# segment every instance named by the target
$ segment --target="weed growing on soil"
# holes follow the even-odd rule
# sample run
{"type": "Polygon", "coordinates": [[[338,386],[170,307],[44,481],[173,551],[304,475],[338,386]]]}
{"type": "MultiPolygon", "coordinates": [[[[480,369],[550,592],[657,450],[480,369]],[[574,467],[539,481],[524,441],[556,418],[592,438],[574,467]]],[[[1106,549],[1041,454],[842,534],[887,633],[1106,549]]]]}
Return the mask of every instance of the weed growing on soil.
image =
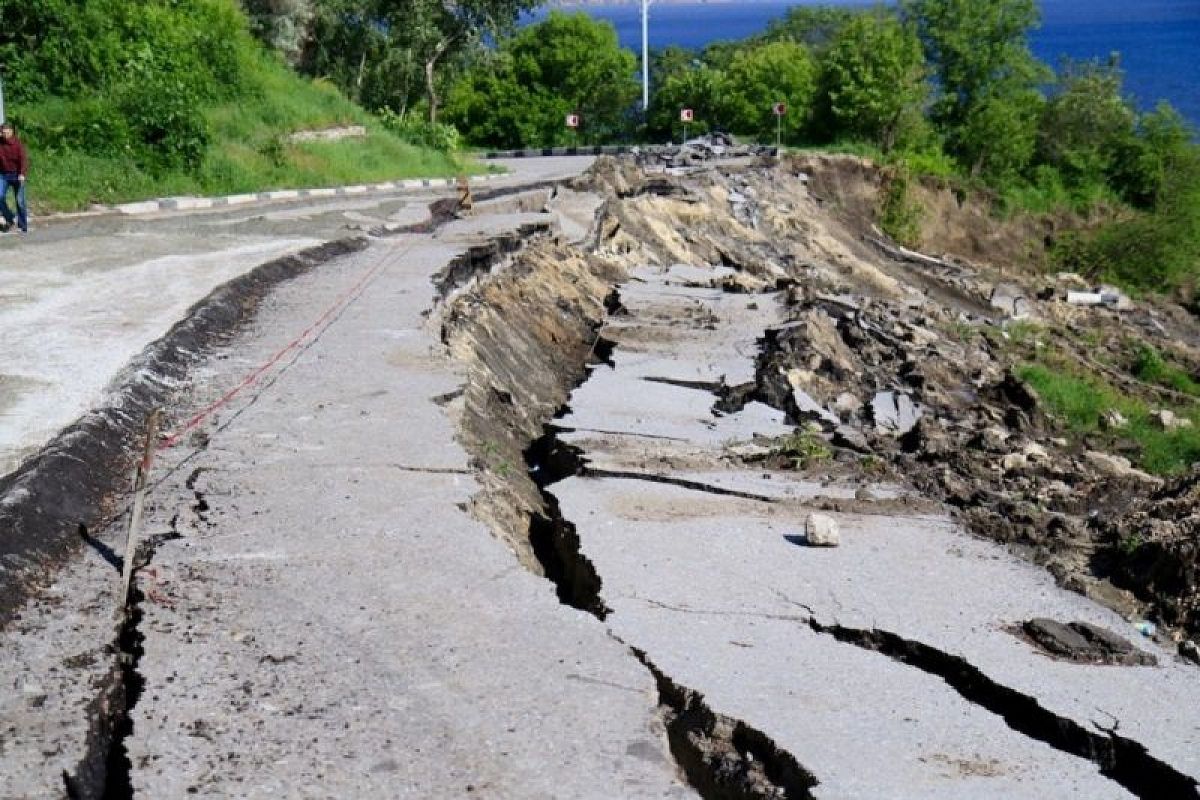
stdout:
{"type": "Polygon", "coordinates": [[[780,440],[774,453],[791,461],[795,469],[802,470],[814,465],[827,461],[832,458],[833,453],[826,443],[814,431],[807,429],[797,429],[793,434],[780,440]]]}
{"type": "Polygon", "coordinates": [[[859,464],[860,468],[864,474],[875,477],[880,477],[886,472],[887,468],[886,462],[881,458],[872,454],[868,454],[861,457],[859,464]]]}

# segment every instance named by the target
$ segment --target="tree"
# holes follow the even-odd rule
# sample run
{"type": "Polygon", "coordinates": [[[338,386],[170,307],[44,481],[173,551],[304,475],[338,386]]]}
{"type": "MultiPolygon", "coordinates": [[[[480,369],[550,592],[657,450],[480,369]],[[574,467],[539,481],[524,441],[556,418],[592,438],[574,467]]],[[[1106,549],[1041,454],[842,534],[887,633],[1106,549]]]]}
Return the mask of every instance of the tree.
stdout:
{"type": "Polygon", "coordinates": [[[928,72],[920,42],[912,28],[903,25],[892,15],[858,14],[842,27],[824,60],[822,82],[830,118],[829,125],[834,136],[845,135],[874,142],[887,152],[895,147],[906,127],[913,128],[921,124],[924,105],[929,95],[928,72]]]}
{"type": "Polygon", "coordinates": [[[292,63],[296,63],[302,55],[304,46],[310,34],[310,27],[313,16],[313,0],[243,0],[243,4],[250,19],[253,32],[261,41],[280,52],[292,63]]]}
{"type": "Polygon", "coordinates": [[[797,141],[809,122],[817,85],[817,67],[806,46],[788,41],[779,41],[744,49],[735,54],[727,69],[720,114],[737,133],[753,134],[764,140],[774,140],[777,120],[772,113],[773,103],[784,102],[789,108],[783,120],[783,134],[786,141],[797,141]]]}
{"type": "Polygon", "coordinates": [[[945,135],[952,152],[972,173],[1010,171],[1027,165],[1032,155],[1041,96],[1037,87],[1050,78],[1047,68],[1035,59],[1028,46],[1028,33],[1040,20],[1035,0],[900,0],[903,18],[915,25],[936,78],[938,93],[931,114],[945,135]]]}
{"type": "MultiPolygon", "coordinates": [[[[1197,145],[1193,144],[1195,132],[1181,115],[1169,103],[1163,102],[1154,111],[1143,114],[1138,118],[1133,135],[1121,143],[1115,156],[1109,179],[1112,186],[1125,200],[1140,208],[1154,208],[1176,201],[1186,181],[1181,181],[1179,165],[1192,165],[1197,145]]],[[[1195,178],[1200,183],[1200,173],[1195,178]]]]}
{"type": "Polygon", "coordinates": [[[524,28],[501,43],[498,54],[490,55],[472,68],[450,93],[447,114],[472,143],[497,146],[544,146],[565,143],[573,138],[564,125],[565,114],[576,113],[582,117],[581,136],[592,141],[609,140],[625,128],[627,114],[639,92],[634,54],[620,47],[614,27],[581,13],[571,14],[552,12],[544,21],[524,28]]]}
{"type": "Polygon", "coordinates": [[[782,17],[771,21],[763,38],[767,41],[789,41],[807,46],[812,51],[818,54],[822,53],[832,44],[844,27],[857,17],[867,12],[853,9],[824,5],[826,6],[791,6],[782,17]]]}
{"type": "Polygon", "coordinates": [[[722,98],[727,81],[723,72],[700,63],[670,74],[656,84],[649,116],[649,135],[659,139],[673,139],[681,129],[679,113],[682,108],[691,108],[695,117],[689,127],[692,132],[698,134],[729,127],[729,120],[725,118],[722,98]]]}
{"type": "Polygon", "coordinates": [[[1137,116],[1132,104],[1122,95],[1122,76],[1116,60],[1112,59],[1106,64],[1095,62],[1066,62],[1062,68],[1057,87],[1046,105],[1041,121],[1038,142],[1039,157],[1043,162],[1056,168],[1071,186],[1105,181],[1114,170],[1120,154],[1134,135],[1137,116]]]}
{"type": "Polygon", "coordinates": [[[520,14],[541,5],[541,0],[317,0],[314,34],[304,63],[308,72],[330,76],[355,98],[370,105],[391,107],[403,113],[411,102],[415,86],[422,86],[430,122],[437,122],[440,105],[440,71],[447,61],[472,49],[488,37],[498,37],[512,31],[520,14]]]}

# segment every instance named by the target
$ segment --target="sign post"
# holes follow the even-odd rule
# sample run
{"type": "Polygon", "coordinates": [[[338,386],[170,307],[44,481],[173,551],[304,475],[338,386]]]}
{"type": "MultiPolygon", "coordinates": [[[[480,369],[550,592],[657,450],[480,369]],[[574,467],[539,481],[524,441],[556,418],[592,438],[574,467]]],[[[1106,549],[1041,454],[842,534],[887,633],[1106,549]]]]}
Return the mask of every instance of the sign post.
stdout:
{"type": "Polygon", "coordinates": [[[693,109],[687,108],[680,109],[680,119],[683,124],[683,128],[684,132],[683,139],[686,142],[688,138],[688,130],[690,123],[694,121],[694,113],[693,109]]]}
{"type": "Polygon", "coordinates": [[[773,105],[772,110],[777,120],[777,134],[776,149],[781,148],[782,126],[782,122],[787,110],[786,103],[782,102],[778,102],[773,105]]]}
{"type": "Polygon", "coordinates": [[[580,126],[580,115],[573,113],[566,115],[565,120],[566,127],[572,130],[573,135],[574,147],[578,148],[578,130],[580,126]]]}

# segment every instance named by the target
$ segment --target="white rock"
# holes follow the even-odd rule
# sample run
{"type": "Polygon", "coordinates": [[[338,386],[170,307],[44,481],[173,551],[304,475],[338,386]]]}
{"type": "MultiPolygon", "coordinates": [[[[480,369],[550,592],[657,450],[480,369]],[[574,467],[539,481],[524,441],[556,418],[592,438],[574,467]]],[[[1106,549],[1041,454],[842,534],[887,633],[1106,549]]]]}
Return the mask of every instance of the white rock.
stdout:
{"type": "Polygon", "coordinates": [[[1043,447],[1036,443],[1029,443],[1023,449],[1022,453],[1029,461],[1034,463],[1048,461],[1049,459],[1049,452],[1043,447]]]}
{"type": "Polygon", "coordinates": [[[1095,451],[1089,451],[1084,454],[1085,461],[1096,470],[1112,477],[1136,479],[1152,485],[1161,485],[1163,481],[1156,477],[1132,467],[1131,461],[1123,457],[1095,451]]]}
{"type": "Polygon", "coordinates": [[[1181,418],[1173,412],[1169,410],[1163,409],[1152,413],[1153,420],[1165,431],[1172,431],[1180,428],[1191,427],[1192,423],[1190,419],[1181,418]]]}
{"type": "Polygon", "coordinates": [[[1128,426],[1128,419],[1116,409],[1110,409],[1103,414],[1100,421],[1101,427],[1107,430],[1117,430],[1128,426]]]}
{"type": "Polygon", "coordinates": [[[1005,473],[1009,473],[1020,472],[1028,466],[1028,458],[1022,453],[1011,453],[1004,456],[1002,460],[1002,468],[1005,473]]]}
{"type": "Polygon", "coordinates": [[[840,535],[838,523],[831,517],[824,514],[812,513],[807,516],[805,523],[805,530],[807,545],[817,547],[837,547],[840,543],[840,535]]]}

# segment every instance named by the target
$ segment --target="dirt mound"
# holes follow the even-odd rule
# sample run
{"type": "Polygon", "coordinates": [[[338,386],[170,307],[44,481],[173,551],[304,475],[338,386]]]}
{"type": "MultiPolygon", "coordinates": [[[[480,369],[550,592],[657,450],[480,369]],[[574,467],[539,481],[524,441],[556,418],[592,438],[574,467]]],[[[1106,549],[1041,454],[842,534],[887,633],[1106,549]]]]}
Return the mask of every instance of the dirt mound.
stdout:
{"type": "Polygon", "coordinates": [[[1099,527],[1105,534],[1108,551],[1100,566],[1110,571],[1114,582],[1155,603],[1164,623],[1185,629],[1194,635],[1200,634],[1200,468],[1194,468],[1190,473],[1172,482],[1143,500],[1129,513],[1102,522],[1099,527]]]}

